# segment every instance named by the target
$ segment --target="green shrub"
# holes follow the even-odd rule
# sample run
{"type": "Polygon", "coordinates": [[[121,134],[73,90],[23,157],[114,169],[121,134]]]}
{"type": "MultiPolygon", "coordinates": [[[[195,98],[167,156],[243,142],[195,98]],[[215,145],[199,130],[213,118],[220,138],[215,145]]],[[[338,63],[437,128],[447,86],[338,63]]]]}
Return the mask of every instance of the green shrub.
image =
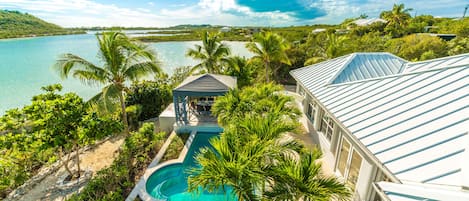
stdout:
{"type": "Polygon", "coordinates": [[[445,42],[441,39],[437,37],[426,35],[419,35],[415,34],[413,35],[409,35],[402,38],[398,38],[390,40],[388,46],[387,51],[388,51],[410,61],[417,61],[422,59],[444,57],[442,56],[447,56],[447,46],[445,42]]]}
{"type": "Polygon", "coordinates": [[[141,106],[141,113],[138,117],[138,121],[143,121],[152,118],[157,117],[166,107],[172,101],[172,97],[171,88],[167,84],[155,82],[146,81],[139,83],[134,83],[131,87],[127,97],[126,98],[126,105],[137,105],[137,104],[141,106]]]}
{"type": "Polygon", "coordinates": [[[163,132],[154,134],[153,123],[145,123],[138,131],[130,134],[125,141],[119,155],[110,167],[100,170],[86,186],[80,194],[73,195],[69,200],[75,201],[84,200],[124,200],[138,181],[161,147],[167,135],[163,132]]]}
{"type": "Polygon", "coordinates": [[[172,140],[162,159],[162,161],[165,161],[178,158],[190,134],[186,133],[182,133],[175,136],[172,140]]]}
{"type": "MultiPolygon", "coordinates": [[[[0,138],[0,199],[5,197],[10,191],[19,186],[36,174],[42,166],[56,162],[61,155],[61,150],[65,150],[64,155],[76,150],[84,145],[94,143],[94,141],[121,131],[122,129],[122,124],[114,119],[105,117],[99,117],[95,114],[86,112],[87,106],[80,97],[73,93],[67,93],[63,95],[56,93],[63,88],[59,84],[42,87],[45,93],[37,95],[32,98],[32,103],[21,109],[14,109],[6,112],[4,116],[0,117],[0,138]]],[[[65,166],[69,163],[65,161],[65,166]]]]}
{"type": "Polygon", "coordinates": [[[126,107],[127,117],[130,131],[131,130],[135,130],[139,125],[139,119],[138,119],[142,112],[142,106],[138,104],[137,105],[133,105],[126,107]]]}

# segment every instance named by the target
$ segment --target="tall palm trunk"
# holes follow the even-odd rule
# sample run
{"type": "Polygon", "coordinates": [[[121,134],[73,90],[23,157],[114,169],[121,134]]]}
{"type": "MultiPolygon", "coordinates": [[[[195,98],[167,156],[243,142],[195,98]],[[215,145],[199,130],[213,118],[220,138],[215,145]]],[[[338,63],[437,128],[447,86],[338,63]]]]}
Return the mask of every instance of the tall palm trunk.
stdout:
{"type": "Polygon", "coordinates": [[[268,61],[264,61],[265,67],[266,82],[267,83],[271,82],[270,81],[269,76],[269,71],[268,73],[269,67],[269,62],[268,61]]]}
{"type": "Polygon", "coordinates": [[[125,101],[123,95],[123,91],[119,92],[119,98],[121,106],[122,113],[122,117],[124,125],[124,131],[127,135],[129,132],[128,127],[128,123],[126,109],[125,101]]]}

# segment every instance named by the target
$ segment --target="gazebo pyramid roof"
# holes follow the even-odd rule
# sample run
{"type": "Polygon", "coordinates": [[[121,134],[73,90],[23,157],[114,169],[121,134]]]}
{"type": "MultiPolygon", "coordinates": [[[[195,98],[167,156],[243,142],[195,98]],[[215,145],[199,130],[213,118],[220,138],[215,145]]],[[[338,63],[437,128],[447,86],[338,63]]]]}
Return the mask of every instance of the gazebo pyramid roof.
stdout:
{"type": "Polygon", "coordinates": [[[237,82],[236,77],[228,76],[224,75],[210,74],[204,74],[200,75],[190,76],[183,81],[180,85],[172,91],[179,92],[226,92],[236,87],[237,82]]]}

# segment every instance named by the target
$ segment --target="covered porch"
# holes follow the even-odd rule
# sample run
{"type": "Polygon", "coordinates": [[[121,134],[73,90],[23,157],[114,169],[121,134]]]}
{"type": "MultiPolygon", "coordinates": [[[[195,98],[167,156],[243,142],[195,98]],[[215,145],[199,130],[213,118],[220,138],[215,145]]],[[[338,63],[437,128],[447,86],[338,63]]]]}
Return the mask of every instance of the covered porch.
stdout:
{"type": "Polygon", "coordinates": [[[236,78],[230,76],[211,74],[203,74],[188,77],[177,87],[173,91],[173,101],[177,127],[192,126],[217,125],[216,117],[212,115],[211,108],[218,96],[222,96],[230,90],[236,88],[236,78]]]}

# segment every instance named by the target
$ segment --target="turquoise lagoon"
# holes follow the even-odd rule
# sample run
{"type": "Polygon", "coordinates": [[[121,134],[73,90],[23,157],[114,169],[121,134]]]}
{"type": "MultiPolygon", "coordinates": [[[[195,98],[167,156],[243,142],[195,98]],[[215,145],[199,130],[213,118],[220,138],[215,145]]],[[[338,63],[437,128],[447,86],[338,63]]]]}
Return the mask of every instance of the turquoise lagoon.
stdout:
{"type": "Polygon", "coordinates": [[[159,169],[149,177],[146,183],[146,190],[152,197],[158,200],[179,201],[189,201],[187,200],[196,201],[233,201],[237,200],[233,193],[232,189],[230,187],[226,187],[217,192],[206,192],[201,190],[200,193],[195,193],[187,192],[187,179],[189,175],[186,170],[197,166],[194,156],[196,155],[201,147],[210,147],[209,139],[220,135],[217,133],[197,133],[188,151],[183,163],[170,164],[159,169]]]}
{"type": "MultiPolygon", "coordinates": [[[[6,110],[23,106],[30,103],[32,96],[41,92],[39,87],[60,82],[64,88],[63,92],[74,92],[81,96],[86,100],[91,97],[99,91],[100,87],[89,87],[84,85],[77,80],[72,79],[66,80],[61,80],[51,67],[60,54],[67,53],[71,53],[79,55],[93,62],[98,63],[97,53],[98,49],[96,39],[94,34],[84,34],[80,35],[72,35],[43,37],[0,40],[0,114],[3,114],[6,110]]],[[[191,48],[200,42],[191,41],[189,42],[172,42],[150,43],[156,52],[164,70],[170,75],[175,67],[193,65],[198,62],[184,56],[187,48],[191,48]]],[[[233,54],[248,57],[253,55],[245,49],[244,42],[230,42],[226,42],[232,49],[233,54]]]]}

